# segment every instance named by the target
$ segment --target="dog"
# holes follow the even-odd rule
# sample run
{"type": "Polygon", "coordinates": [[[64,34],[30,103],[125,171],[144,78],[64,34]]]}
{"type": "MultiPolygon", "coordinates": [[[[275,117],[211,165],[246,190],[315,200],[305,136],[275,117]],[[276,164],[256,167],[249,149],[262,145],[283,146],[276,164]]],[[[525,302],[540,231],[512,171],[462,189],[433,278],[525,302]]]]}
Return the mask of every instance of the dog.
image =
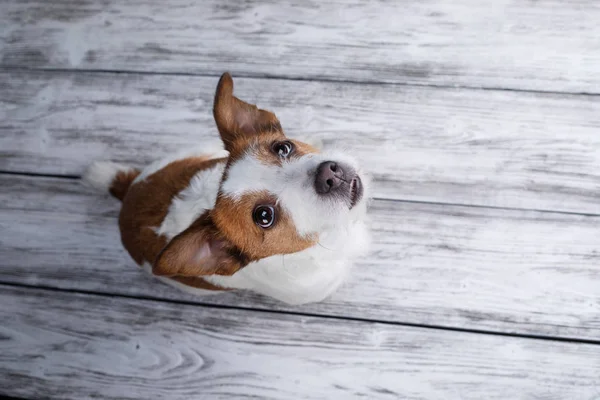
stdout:
{"type": "Polygon", "coordinates": [[[321,301],[335,291],[343,281],[353,261],[367,252],[369,241],[367,222],[368,179],[355,160],[344,153],[323,153],[309,144],[287,138],[276,115],[234,97],[232,76],[226,72],[220,78],[214,98],[213,114],[224,148],[212,152],[205,149],[189,151],[153,163],[141,170],[110,162],[94,162],[84,175],[84,181],[97,189],[108,192],[122,202],[119,219],[122,244],[134,261],[165,282],[195,294],[204,294],[233,289],[251,290],[292,305],[321,301]]]}

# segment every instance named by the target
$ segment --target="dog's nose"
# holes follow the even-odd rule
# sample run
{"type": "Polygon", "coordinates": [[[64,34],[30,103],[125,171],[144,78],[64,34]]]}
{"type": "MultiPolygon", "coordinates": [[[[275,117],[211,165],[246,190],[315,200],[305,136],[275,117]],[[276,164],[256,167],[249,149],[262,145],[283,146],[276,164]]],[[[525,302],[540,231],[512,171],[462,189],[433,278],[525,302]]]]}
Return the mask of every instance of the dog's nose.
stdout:
{"type": "Polygon", "coordinates": [[[316,192],[319,194],[325,194],[341,186],[345,173],[342,167],[338,164],[332,161],[325,161],[318,166],[316,171],[315,184],[316,192]]]}

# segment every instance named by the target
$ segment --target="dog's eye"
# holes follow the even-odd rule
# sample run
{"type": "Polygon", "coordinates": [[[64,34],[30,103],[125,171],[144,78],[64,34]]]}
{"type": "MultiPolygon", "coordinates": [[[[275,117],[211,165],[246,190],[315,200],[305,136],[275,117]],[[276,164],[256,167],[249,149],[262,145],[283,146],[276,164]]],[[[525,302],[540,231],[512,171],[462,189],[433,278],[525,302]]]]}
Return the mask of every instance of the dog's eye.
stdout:
{"type": "Polygon", "coordinates": [[[264,229],[270,228],[273,224],[275,220],[275,209],[271,206],[266,206],[262,205],[256,207],[253,213],[253,218],[256,224],[264,229]]]}
{"type": "Polygon", "coordinates": [[[277,142],[273,144],[272,148],[275,153],[281,157],[285,158],[289,156],[293,151],[294,150],[294,146],[292,142],[286,141],[282,141],[284,142],[277,142]]]}

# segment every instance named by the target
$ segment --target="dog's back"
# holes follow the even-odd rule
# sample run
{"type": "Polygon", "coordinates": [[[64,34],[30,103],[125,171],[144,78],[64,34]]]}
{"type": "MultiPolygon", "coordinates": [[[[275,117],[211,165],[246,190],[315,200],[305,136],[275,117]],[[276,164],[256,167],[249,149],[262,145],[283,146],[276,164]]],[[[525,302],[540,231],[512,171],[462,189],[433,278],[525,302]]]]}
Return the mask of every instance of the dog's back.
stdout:
{"type": "MultiPolygon", "coordinates": [[[[141,170],[110,162],[95,162],[88,169],[83,177],[86,183],[98,190],[107,192],[122,202],[119,218],[119,225],[122,243],[130,255],[140,266],[153,265],[160,252],[173,237],[185,229],[198,213],[213,207],[217,192],[220,174],[201,174],[205,171],[224,166],[227,158],[221,158],[222,153],[213,155],[194,152],[194,155],[182,155],[161,160],[141,170]],[[196,191],[204,189],[207,193],[202,194],[206,201],[196,203],[198,211],[177,209],[181,199],[193,184],[196,191]]],[[[215,289],[214,286],[198,280],[183,279],[184,283],[196,287],[215,289]]]]}

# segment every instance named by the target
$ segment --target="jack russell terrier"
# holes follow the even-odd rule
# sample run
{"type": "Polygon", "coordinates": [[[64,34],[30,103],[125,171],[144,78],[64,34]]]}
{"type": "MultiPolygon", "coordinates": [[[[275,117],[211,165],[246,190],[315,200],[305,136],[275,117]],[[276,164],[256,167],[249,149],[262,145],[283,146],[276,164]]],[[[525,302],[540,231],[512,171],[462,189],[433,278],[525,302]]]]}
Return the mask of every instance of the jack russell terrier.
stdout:
{"type": "Polygon", "coordinates": [[[366,179],[355,161],[344,154],[321,153],[313,146],[286,137],[276,116],[233,96],[233,79],[225,72],[218,83],[214,100],[213,115],[225,149],[213,153],[202,151],[188,152],[153,163],[141,170],[109,162],[97,162],[91,165],[83,179],[99,190],[107,191],[122,202],[119,220],[122,243],[133,259],[164,281],[192,293],[201,294],[230,289],[249,289],[290,304],[300,304],[319,301],[331,294],[342,282],[353,260],[366,252],[369,240],[366,218],[366,179]]]}

